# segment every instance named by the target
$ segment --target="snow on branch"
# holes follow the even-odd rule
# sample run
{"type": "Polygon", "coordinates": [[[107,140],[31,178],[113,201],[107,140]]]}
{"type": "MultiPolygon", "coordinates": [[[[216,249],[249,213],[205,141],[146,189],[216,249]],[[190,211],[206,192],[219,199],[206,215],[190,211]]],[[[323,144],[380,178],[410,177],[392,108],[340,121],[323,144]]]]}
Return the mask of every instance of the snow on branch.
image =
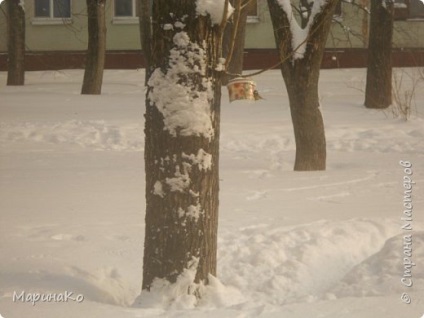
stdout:
{"type": "Polygon", "coordinates": [[[197,0],[196,5],[196,10],[199,15],[205,15],[209,14],[211,18],[212,24],[221,24],[223,17],[225,8],[225,4],[228,3],[227,10],[227,19],[231,16],[234,10],[234,9],[228,1],[224,0],[197,0]]]}
{"type": "MultiPolygon", "coordinates": [[[[18,4],[25,12],[25,5],[24,0],[19,0],[19,4],[18,4]]],[[[4,0],[0,0],[0,5],[1,5],[4,0]]]]}
{"type": "Polygon", "coordinates": [[[292,5],[290,0],[277,0],[279,5],[286,14],[290,24],[290,29],[292,37],[292,49],[294,50],[293,55],[294,60],[298,59],[302,59],[306,50],[306,45],[309,34],[315,18],[319,13],[321,13],[328,0],[310,0],[314,2],[313,3],[308,21],[305,27],[303,28],[300,26],[294,15],[292,5]]]}

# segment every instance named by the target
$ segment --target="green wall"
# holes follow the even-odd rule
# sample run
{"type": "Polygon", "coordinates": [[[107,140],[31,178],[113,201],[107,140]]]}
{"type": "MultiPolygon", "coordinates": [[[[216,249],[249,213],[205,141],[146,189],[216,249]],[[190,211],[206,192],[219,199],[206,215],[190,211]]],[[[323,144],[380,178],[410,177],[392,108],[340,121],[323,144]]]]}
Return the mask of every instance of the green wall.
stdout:
{"type": "MultiPolygon", "coordinates": [[[[71,23],[64,23],[64,21],[56,21],[56,24],[39,24],[33,17],[33,0],[25,0],[26,17],[26,39],[28,50],[33,51],[42,51],[85,50],[87,45],[87,34],[85,0],[72,0],[72,14],[71,23]]],[[[343,4],[343,14],[339,20],[345,27],[349,27],[351,31],[348,35],[339,24],[334,22],[331,33],[327,42],[327,48],[342,48],[349,47],[361,48],[366,47],[366,39],[363,35],[366,25],[363,21],[367,15],[361,10],[355,8],[349,4],[343,4]]],[[[113,19],[111,5],[112,1],[107,0],[107,50],[134,50],[140,48],[139,34],[137,18],[131,20],[119,21],[113,19]]],[[[266,0],[258,0],[258,16],[256,20],[248,22],[247,29],[246,48],[274,48],[275,44],[270,17],[267,8],[266,0]]],[[[424,47],[424,20],[410,21],[395,22],[394,47],[424,47]]],[[[7,26],[4,14],[5,8],[4,1],[0,13],[0,51],[6,52],[7,48],[6,34],[7,26]]]]}

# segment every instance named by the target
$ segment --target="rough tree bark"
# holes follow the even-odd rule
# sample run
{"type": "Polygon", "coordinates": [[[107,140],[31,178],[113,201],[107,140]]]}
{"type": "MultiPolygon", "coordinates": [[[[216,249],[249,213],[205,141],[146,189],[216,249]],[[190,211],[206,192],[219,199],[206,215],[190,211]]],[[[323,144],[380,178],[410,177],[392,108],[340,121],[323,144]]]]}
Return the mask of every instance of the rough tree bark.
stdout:
{"type": "Polygon", "coordinates": [[[8,68],[7,85],[24,85],[25,77],[25,13],[20,1],[21,0],[7,0],[8,24],[8,68]]]}
{"type": "Polygon", "coordinates": [[[230,79],[234,78],[242,74],[244,57],[245,39],[248,10],[247,3],[252,0],[229,0],[235,9],[232,19],[227,25],[224,32],[223,43],[223,56],[228,59],[227,70],[226,68],[227,74],[222,77],[222,84],[226,85],[230,79]]]}
{"type": "Polygon", "coordinates": [[[328,0],[317,14],[312,16],[313,20],[308,22],[302,21],[302,27],[298,25],[299,29],[305,30],[306,25],[309,25],[309,32],[302,43],[298,43],[293,39],[292,24],[297,23],[293,15],[289,16],[282,8],[277,0],[268,0],[269,7],[273,25],[276,44],[280,54],[282,76],[283,76],[288,94],[296,144],[296,155],[294,171],[326,170],[326,144],[323,119],[320,109],[318,90],[318,84],[321,62],[332,19],[338,0],[328,0]],[[299,54],[303,47],[304,52],[299,54]]]}
{"type": "Polygon", "coordinates": [[[392,60],[391,56],[393,31],[393,22],[394,6],[393,1],[387,0],[371,0],[370,28],[368,50],[367,75],[365,97],[365,106],[368,108],[376,108],[380,109],[389,107],[392,102],[392,60]]]}
{"type": "Polygon", "coordinates": [[[87,5],[88,23],[88,47],[86,57],[86,64],[81,94],[101,94],[106,47],[106,34],[105,11],[105,4],[106,0],[86,0],[87,5]]]}
{"type": "MultiPolygon", "coordinates": [[[[207,283],[209,274],[216,275],[216,265],[219,179],[218,175],[219,161],[219,130],[221,86],[219,73],[214,70],[220,56],[218,50],[222,28],[211,24],[210,18],[196,14],[196,1],[188,0],[154,0],[152,6],[152,24],[142,20],[143,48],[148,64],[146,70],[147,83],[145,125],[145,152],[146,198],[145,237],[142,290],[151,290],[154,279],[164,279],[174,284],[180,275],[186,271],[192,271],[194,278],[193,283],[203,282],[207,283]]],[[[150,11],[148,0],[141,6],[150,11]]],[[[187,293],[193,293],[192,289],[188,287],[187,293]]],[[[151,19],[147,16],[143,15],[143,19],[151,19]]]]}

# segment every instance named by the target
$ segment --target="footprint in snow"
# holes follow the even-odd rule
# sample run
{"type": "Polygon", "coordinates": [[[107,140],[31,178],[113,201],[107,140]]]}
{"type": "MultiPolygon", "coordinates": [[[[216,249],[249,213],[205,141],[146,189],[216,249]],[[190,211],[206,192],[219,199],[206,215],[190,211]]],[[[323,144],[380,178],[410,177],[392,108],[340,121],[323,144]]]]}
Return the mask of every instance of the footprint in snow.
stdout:
{"type": "Polygon", "coordinates": [[[249,195],[245,198],[249,201],[252,201],[266,198],[268,196],[268,192],[266,191],[253,191],[252,194],[249,195]]]}
{"type": "Polygon", "coordinates": [[[86,238],[82,235],[78,235],[76,236],[69,234],[63,234],[59,233],[61,234],[56,234],[50,237],[51,239],[59,241],[71,241],[69,240],[78,241],[84,241],[85,239],[86,238]]]}

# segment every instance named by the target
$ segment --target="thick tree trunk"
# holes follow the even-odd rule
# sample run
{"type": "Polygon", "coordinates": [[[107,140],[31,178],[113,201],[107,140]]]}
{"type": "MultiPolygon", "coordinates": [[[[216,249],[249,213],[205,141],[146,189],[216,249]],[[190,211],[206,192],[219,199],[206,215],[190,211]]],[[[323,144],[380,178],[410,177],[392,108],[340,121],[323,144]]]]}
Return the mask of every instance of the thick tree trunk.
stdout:
{"type": "Polygon", "coordinates": [[[81,94],[101,94],[101,90],[102,86],[104,65],[105,61],[106,41],[105,7],[106,0],[86,0],[88,17],[88,47],[86,57],[86,63],[83,84],[81,94]]]}
{"type": "Polygon", "coordinates": [[[393,21],[394,7],[392,1],[380,0],[371,0],[371,7],[370,30],[368,50],[368,59],[367,76],[365,98],[365,106],[368,108],[386,108],[392,104],[392,62],[391,53],[392,49],[393,21]]]}
{"type": "Polygon", "coordinates": [[[244,57],[245,39],[247,18],[248,14],[248,8],[245,4],[250,0],[229,0],[235,9],[232,19],[227,25],[224,32],[223,43],[223,56],[228,59],[227,73],[229,74],[223,75],[222,84],[227,85],[228,81],[242,74],[244,57]]]}
{"type": "MultiPolygon", "coordinates": [[[[332,19],[338,0],[328,0],[321,12],[315,15],[304,43],[294,44],[290,23],[292,17],[288,17],[276,0],[268,0],[269,7],[277,46],[280,53],[281,69],[288,93],[296,145],[296,157],[294,171],[326,170],[326,144],[323,119],[320,109],[318,86],[320,67],[323,54],[332,19]],[[305,47],[301,57],[298,56],[303,44],[305,47]]],[[[308,21],[302,21],[302,28],[306,27],[308,21]]]]}
{"type": "Polygon", "coordinates": [[[218,27],[212,27],[209,19],[196,14],[196,2],[191,0],[170,1],[166,0],[153,1],[152,31],[143,33],[149,38],[143,40],[145,52],[148,53],[146,106],[145,141],[146,203],[146,226],[143,269],[143,290],[150,290],[155,279],[164,279],[173,283],[187,270],[192,272],[195,278],[192,283],[202,282],[207,283],[209,274],[216,275],[216,266],[219,180],[218,174],[219,162],[219,142],[220,88],[219,73],[214,70],[219,57],[216,51],[219,41],[218,27]]]}
{"type": "Polygon", "coordinates": [[[23,8],[20,4],[20,0],[7,0],[8,24],[8,68],[7,85],[24,85],[25,71],[25,13],[23,8]]]}

